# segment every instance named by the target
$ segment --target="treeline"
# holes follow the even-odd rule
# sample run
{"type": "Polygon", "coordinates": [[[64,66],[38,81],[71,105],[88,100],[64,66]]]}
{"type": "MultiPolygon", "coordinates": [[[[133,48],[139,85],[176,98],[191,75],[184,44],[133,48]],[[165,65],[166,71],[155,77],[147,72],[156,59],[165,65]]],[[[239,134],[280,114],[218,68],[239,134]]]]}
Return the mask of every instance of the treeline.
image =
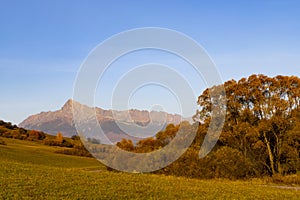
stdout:
{"type": "Polygon", "coordinates": [[[19,127],[9,122],[5,122],[1,120],[0,121],[0,135],[1,137],[17,139],[21,140],[36,141],[41,141],[45,139],[46,139],[47,135],[44,133],[40,131],[31,130],[27,130],[23,128],[19,128],[19,127]]]}
{"type": "Polygon", "coordinates": [[[198,101],[199,109],[194,117],[197,122],[192,125],[185,123],[176,126],[171,124],[167,126],[165,130],[158,133],[155,138],[150,138],[139,141],[135,146],[131,140],[123,140],[116,145],[125,150],[139,153],[150,152],[161,148],[168,144],[173,139],[180,128],[185,127],[184,130],[197,130],[196,138],[188,149],[179,159],[168,166],[154,173],[157,173],[198,178],[228,178],[233,179],[254,177],[295,174],[300,171],[300,78],[293,76],[277,76],[273,78],[262,75],[253,75],[247,78],[244,78],[238,81],[232,80],[228,81],[221,86],[215,86],[206,90],[199,96],[198,101]],[[210,91],[221,91],[222,86],[225,90],[225,94],[219,93],[219,95],[226,95],[227,101],[225,121],[221,135],[214,149],[205,158],[199,159],[199,151],[210,124],[212,114],[211,111],[212,103],[217,104],[218,96],[210,97],[210,91]]]}
{"type": "MultiPolygon", "coordinates": [[[[10,138],[22,140],[33,141],[38,142],[45,145],[52,146],[65,147],[67,148],[58,149],[55,153],[59,153],[71,155],[91,157],[91,154],[86,150],[79,137],[75,135],[70,138],[65,138],[61,133],[57,133],[57,135],[55,136],[47,134],[41,131],[31,130],[27,130],[23,128],[19,128],[18,126],[14,125],[9,122],[5,122],[1,120],[0,121],[0,137],[10,138]]],[[[4,141],[0,139],[0,144],[5,145],[6,145],[5,141],[4,141]]]]}

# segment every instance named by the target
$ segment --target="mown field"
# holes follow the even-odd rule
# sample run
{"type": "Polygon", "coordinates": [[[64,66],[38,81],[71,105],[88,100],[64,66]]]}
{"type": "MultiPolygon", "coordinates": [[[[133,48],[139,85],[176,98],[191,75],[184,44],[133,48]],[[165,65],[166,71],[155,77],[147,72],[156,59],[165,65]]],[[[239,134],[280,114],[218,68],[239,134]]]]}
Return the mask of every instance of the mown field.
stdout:
{"type": "Polygon", "coordinates": [[[236,181],[222,180],[200,180],[149,174],[132,174],[112,172],[107,171],[106,168],[94,159],[90,158],[71,156],[53,153],[60,147],[50,147],[31,142],[2,138],[8,145],[0,145],[0,199],[300,199],[300,191],[295,188],[280,188],[276,185],[270,184],[266,184],[261,180],[236,181]]]}

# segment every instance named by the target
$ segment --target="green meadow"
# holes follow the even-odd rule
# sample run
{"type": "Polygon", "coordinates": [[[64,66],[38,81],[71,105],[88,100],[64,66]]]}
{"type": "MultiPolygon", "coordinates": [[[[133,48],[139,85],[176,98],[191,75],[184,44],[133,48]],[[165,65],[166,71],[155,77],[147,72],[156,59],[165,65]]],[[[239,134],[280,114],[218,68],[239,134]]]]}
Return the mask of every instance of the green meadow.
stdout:
{"type": "Polygon", "coordinates": [[[268,184],[261,180],[233,181],[221,179],[205,180],[190,179],[179,177],[149,174],[131,174],[107,171],[106,167],[93,158],[63,155],[54,153],[59,147],[50,147],[33,142],[10,139],[3,138],[7,145],[0,145],[0,199],[300,199],[300,191],[295,187],[291,187],[283,188],[273,184],[268,184]]]}

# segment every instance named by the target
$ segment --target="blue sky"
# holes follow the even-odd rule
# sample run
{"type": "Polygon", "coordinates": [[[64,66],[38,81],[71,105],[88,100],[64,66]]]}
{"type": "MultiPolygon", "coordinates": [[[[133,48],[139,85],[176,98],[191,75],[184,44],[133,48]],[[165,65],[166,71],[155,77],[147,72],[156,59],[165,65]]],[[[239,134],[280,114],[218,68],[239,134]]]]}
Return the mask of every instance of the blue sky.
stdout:
{"type": "MultiPolygon", "coordinates": [[[[273,76],[279,74],[300,76],[300,2],[287,0],[277,1],[200,1],[70,1],[15,1],[1,1],[0,2],[0,63],[2,91],[0,101],[0,118],[15,123],[19,123],[29,115],[44,111],[55,110],[60,108],[66,100],[72,97],[73,85],[80,65],[92,49],[102,41],[115,34],[129,29],[145,27],[161,27],[177,30],[191,37],[204,47],[216,64],[223,80],[236,79],[255,73],[261,73],[273,76]]],[[[157,57],[158,53],[149,55],[146,51],[143,56],[137,54],[137,63],[141,63],[151,57],[157,57]]],[[[191,81],[196,93],[200,94],[204,86],[202,82],[191,81]]],[[[110,108],[108,102],[100,98],[95,105],[106,108],[110,108]]],[[[162,104],[168,104],[168,98],[164,96],[164,100],[153,98],[153,102],[158,101],[162,104]]],[[[137,102],[145,102],[146,96],[137,94],[137,102]]],[[[165,111],[172,112],[177,112],[176,107],[168,106],[165,111]]],[[[134,58],[122,61],[124,65],[130,64],[134,58]]],[[[169,55],[160,55],[159,60],[169,59],[169,55]]],[[[190,74],[190,80],[199,80],[194,75],[190,74]]],[[[146,106],[141,104],[134,105],[140,109],[146,106]]],[[[177,64],[177,69],[180,69],[180,60],[177,64]]]]}

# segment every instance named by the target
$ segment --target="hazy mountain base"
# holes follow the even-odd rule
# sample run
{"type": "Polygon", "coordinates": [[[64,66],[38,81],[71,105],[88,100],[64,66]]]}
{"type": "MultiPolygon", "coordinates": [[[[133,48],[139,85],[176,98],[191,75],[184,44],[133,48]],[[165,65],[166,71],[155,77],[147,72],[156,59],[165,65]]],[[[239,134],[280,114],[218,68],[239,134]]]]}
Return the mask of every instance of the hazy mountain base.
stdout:
{"type": "MultiPolygon", "coordinates": [[[[101,109],[96,107],[94,108],[84,105],[72,100],[68,100],[62,107],[62,108],[56,111],[42,112],[38,114],[30,116],[18,125],[29,130],[36,130],[45,132],[50,134],[55,135],[60,132],[66,137],[70,137],[77,134],[77,131],[75,127],[73,116],[73,109],[80,113],[79,118],[82,117],[81,113],[91,113],[91,116],[87,116],[89,118],[93,117],[95,113],[98,121],[102,128],[104,133],[110,138],[112,142],[118,142],[123,138],[130,139],[134,141],[140,140],[141,138],[131,136],[127,134],[124,130],[120,129],[120,125],[128,129],[135,130],[130,126],[134,127],[137,125],[142,127],[147,125],[151,122],[152,126],[163,127],[168,123],[179,124],[183,120],[187,120],[191,121],[191,119],[183,119],[181,115],[175,114],[170,114],[165,112],[151,111],[151,112],[143,110],[143,111],[134,109],[122,111],[108,110],[101,109]]],[[[132,135],[134,133],[128,132],[132,135]]],[[[155,132],[151,133],[155,135],[155,132]]]]}

